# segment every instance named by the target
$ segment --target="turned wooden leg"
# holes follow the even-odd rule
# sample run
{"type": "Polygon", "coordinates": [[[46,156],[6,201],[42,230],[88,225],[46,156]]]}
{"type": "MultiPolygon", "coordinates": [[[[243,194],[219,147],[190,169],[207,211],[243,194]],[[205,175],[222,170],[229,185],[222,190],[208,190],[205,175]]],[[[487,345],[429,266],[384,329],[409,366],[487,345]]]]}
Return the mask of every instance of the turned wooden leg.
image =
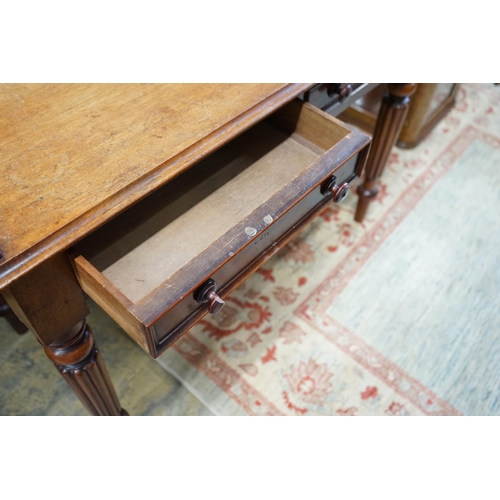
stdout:
{"type": "Polygon", "coordinates": [[[27,332],[28,328],[24,325],[14,313],[5,300],[1,294],[0,297],[0,316],[5,317],[8,322],[11,326],[18,334],[22,334],[27,332]]]}
{"type": "Polygon", "coordinates": [[[83,293],[77,281],[70,263],[64,252],[49,260],[1,292],[13,311],[37,338],[44,347],[44,351],[91,414],[96,415],[127,415],[126,411],[122,409],[100,353],[95,343],[91,328],[86,323],[85,318],[89,313],[83,293]]]}
{"type": "Polygon", "coordinates": [[[126,411],[122,409],[104,363],[95,342],[93,332],[84,319],[80,324],[76,325],[74,329],[69,332],[66,338],[61,338],[57,343],[53,343],[44,348],[47,355],[53,362],[61,374],[91,414],[96,415],[127,415],[126,411]]]}
{"type": "Polygon", "coordinates": [[[378,182],[383,172],[386,162],[402,128],[408,109],[410,101],[409,97],[416,91],[416,84],[407,83],[405,84],[388,84],[388,92],[383,99],[382,105],[378,117],[373,136],[371,150],[366,163],[364,181],[357,189],[359,197],[355,218],[359,222],[363,222],[369,203],[377,196],[379,189],[378,182]]]}

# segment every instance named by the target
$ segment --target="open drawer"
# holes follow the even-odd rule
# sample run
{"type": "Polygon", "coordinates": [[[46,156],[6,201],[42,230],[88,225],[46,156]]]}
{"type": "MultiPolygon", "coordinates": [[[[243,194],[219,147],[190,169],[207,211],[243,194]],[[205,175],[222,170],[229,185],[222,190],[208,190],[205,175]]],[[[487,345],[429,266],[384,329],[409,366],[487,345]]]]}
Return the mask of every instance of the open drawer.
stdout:
{"type": "Polygon", "coordinates": [[[216,312],[223,305],[223,298],[275,253],[334,199],[341,200],[348,190],[348,185],[361,173],[368,150],[369,137],[347,126],[309,104],[297,100],[289,104],[192,167],[111,221],[75,246],[71,252],[76,274],[84,291],[155,358],[208,312],[216,312]]]}

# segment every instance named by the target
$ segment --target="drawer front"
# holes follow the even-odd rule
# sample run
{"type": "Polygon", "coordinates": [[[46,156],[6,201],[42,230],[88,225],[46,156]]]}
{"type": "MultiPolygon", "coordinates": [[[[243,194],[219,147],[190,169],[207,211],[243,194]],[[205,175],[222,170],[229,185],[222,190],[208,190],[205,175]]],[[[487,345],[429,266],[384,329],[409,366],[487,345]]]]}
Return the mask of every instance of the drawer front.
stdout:
{"type": "MultiPolygon", "coordinates": [[[[331,175],[327,180],[316,186],[304,197],[278,219],[267,224],[263,216],[261,226],[253,229],[257,230],[259,235],[233,256],[226,263],[207,278],[213,280],[217,285],[217,292],[220,297],[224,298],[245,279],[271,257],[305,226],[332,202],[332,194],[326,191],[331,175]]],[[[196,300],[196,289],[189,294],[158,321],[152,327],[153,337],[158,354],[160,354],[208,312],[208,304],[201,305],[196,300]]],[[[364,161],[364,152],[354,156],[333,174],[338,185],[350,184],[356,179],[364,161]]]]}
{"type": "Polygon", "coordinates": [[[74,267],[83,289],[141,345],[155,358],[206,314],[214,304],[199,301],[199,289],[211,279],[216,283],[220,301],[270,258],[333,200],[341,201],[349,186],[361,173],[368,151],[370,137],[347,126],[309,104],[297,100],[279,111],[121,215],[73,249],[74,267]]]}

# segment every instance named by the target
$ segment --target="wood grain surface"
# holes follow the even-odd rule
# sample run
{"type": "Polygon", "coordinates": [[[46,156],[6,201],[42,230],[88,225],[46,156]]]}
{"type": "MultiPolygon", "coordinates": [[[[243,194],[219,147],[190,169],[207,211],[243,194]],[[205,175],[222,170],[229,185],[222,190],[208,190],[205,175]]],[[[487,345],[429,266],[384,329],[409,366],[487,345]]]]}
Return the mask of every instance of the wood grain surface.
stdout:
{"type": "Polygon", "coordinates": [[[153,85],[69,84],[5,84],[0,86],[0,169],[3,185],[0,201],[0,290],[58,252],[66,248],[224,144],[312,86],[312,84],[157,84],[153,85]]]}

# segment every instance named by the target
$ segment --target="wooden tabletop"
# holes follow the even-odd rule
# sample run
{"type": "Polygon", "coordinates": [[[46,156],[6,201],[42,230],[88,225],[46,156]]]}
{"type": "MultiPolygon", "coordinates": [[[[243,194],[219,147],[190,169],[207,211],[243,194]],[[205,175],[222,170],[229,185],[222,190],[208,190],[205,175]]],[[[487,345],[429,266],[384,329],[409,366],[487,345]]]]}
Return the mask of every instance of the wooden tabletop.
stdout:
{"type": "Polygon", "coordinates": [[[59,251],[65,249],[122,211],[309,88],[313,84],[97,84],[89,85],[73,84],[5,84],[0,86],[0,171],[2,175],[2,193],[0,200],[0,290],[59,251]]]}

